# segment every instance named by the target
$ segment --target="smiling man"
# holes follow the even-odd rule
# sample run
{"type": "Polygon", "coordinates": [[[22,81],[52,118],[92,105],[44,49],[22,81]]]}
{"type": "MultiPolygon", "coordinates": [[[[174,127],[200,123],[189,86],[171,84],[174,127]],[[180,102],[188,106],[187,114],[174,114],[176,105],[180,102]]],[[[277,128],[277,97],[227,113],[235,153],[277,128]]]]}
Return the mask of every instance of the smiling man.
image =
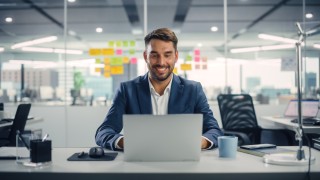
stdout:
{"type": "Polygon", "coordinates": [[[97,130],[95,136],[97,145],[113,150],[123,150],[123,146],[125,137],[121,133],[123,126],[122,114],[150,114],[157,115],[190,113],[199,113],[203,114],[203,133],[201,143],[201,149],[211,149],[217,146],[217,137],[223,134],[208,104],[207,100],[200,83],[195,81],[187,80],[172,73],[178,58],[178,52],[177,48],[178,40],[174,32],[167,28],[161,28],[153,31],[145,37],[145,50],[143,55],[149,71],[144,76],[140,76],[130,81],[121,83],[120,87],[115,95],[113,103],[106,117],[97,130]]]}

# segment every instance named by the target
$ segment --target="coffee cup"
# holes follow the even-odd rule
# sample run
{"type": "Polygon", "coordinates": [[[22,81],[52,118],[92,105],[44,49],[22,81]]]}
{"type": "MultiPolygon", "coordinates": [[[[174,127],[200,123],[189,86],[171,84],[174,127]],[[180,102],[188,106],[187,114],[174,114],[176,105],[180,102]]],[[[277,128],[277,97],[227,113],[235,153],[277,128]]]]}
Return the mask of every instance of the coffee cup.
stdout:
{"type": "Polygon", "coordinates": [[[219,157],[226,158],[234,158],[236,157],[238,141],[238,137],[234,136],[219,136],[218,139],[218,145],[219,153],[219,157]]]}

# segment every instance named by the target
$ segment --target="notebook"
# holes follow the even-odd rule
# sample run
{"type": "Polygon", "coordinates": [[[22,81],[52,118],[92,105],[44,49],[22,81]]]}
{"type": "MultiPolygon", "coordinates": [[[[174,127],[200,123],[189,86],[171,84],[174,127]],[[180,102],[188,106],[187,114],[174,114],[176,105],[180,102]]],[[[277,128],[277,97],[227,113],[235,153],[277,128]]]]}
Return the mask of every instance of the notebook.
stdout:
{"type": "MultiPolygon", "coordinates": [[[[302,117],[316,117],[318,112],[319,106],[319,101],[317,100],[303,100],[301,101],[302,113],[302,117]]],[[[288,104],[284,113],[284,117],[291,117],[295,118],[298,117],[298,101],[296,100],[290,100],[288,104]]]]}
{"type": "Polygon", "coordinates": [[[125,161],[144,161],[148,162],[165,161],[199,161],[200,158],[203,114],[172,114],[170,115],[123,115],[123,122],[124,144],[124,157],[125,161]]]}

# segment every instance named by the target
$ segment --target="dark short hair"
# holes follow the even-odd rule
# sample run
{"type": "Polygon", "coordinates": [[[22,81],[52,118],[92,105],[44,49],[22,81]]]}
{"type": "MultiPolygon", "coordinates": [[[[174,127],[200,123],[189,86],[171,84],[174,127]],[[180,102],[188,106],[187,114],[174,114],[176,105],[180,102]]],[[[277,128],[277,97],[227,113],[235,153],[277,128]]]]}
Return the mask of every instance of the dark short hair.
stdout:
{"type": "Polygon", "coordinates": [[[155,30],[154,30],[147,35],[146,35],[144,39],[145,43],[145,47],[147,47],[147,46],[152,39],[157,39],[165,41],[170,41],[172,42],[175,49],[177,52],[177,48],[178,40],[174,32],[171,30],[167,28],[160,28],[155,30]]]}

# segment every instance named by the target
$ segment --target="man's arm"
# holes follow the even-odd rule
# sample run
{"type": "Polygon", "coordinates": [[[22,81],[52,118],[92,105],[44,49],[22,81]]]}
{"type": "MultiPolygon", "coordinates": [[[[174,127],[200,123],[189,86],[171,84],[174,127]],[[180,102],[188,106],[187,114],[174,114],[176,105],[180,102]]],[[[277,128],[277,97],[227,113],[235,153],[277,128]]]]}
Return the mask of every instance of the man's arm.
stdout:
{"type": "Polygon", "coordinates": [[[124,89],[123,85],[120,85],[120,89],[118,90],[116,94],[112,105],[104,121],[99,127],[96,132],[95,136],[96,144],[102,147],[113,150],[121,150],[116,148],[115,142],[119,137],[124,135],[119,134],[121,131],[123,127],[122,117],[125,112],[125,103],[126,105],[125,97],[123,93],[124,89]]]}
{"type": "Polygon", "coordinates": [[[202,144],[204,148],[202,149],[207,149],[207,148],[211,149],[217,147],[218,144],[217,137],[223,135],[223,133],[213,115],[213,113],[209,106],[207,99],[203,91],[202,87],[200,83],[197,83],[197,97],[195,109],[195,113],[202,113],[203,115],[203,133],[202,144]],[[211,140],[213,144],[210,143],[211,140]]]}

